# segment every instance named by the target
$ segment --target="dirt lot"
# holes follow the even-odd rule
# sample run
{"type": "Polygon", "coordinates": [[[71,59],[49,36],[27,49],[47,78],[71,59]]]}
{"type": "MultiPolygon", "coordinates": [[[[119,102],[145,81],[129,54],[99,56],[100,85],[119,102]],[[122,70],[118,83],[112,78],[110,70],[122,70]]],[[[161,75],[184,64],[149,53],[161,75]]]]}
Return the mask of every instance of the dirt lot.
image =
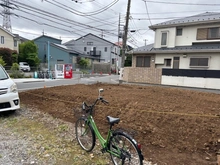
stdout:
{"type": "Polygon", "coordinates": [[[57,118],[67,121],[74,122],[73,107],[80,107],[82,102],[92,103],[98,95],[98,88],[104,88],[103,97],[110,102],[109,106],[98,104],[96,108],[95,119],[99,128],[105,134],[108,127],[105,116],[110,115],[114,117],[121,117],[121,122],[117,126],[125,129],[132,133],[137,141],[142,144],[143,153],[145,160],[149,160],[160,165],[216,165],[216,151],[220,149],[220,117],[220,98],[218,94],[200,92],[181,89],[158,87],[141,86],[131,85],[112,85],[99,83],[92,85],[80,85],[64,86],[39,89],[20,93],[21,103],[27,105],[34,106],[41,111],[46,112],[57,118]]]}

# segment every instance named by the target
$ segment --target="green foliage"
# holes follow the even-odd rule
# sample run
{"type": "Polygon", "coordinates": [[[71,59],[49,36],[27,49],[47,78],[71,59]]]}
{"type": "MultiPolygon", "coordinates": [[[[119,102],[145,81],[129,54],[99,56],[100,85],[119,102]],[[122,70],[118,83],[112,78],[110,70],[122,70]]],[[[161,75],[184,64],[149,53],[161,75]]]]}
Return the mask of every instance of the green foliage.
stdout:
{"type": "Polygon", "coordinates": [[[24,73],[20,71],[19,70],[19,65],[17,63],[13,63],[13,64],[10,70],[11,74],[10,72],[10,77],[15,78],[23,78],[24,77],[24,73]]]}
{"type": "Polygon", "coordinates": [[[11,66],[13,62],[12,61],[12,53],[13,51],[11,49],[7,48],[0,48],[0,57],[1,55],[3,59],[8,66],[11,66]]]}
{"type": "Polygon", "coordinates": [[[81,58],[79,62],[79,65],[82,67],[87,68],[85,67],[89,66],[89,62],[90,64],[89,59],[81,58]]]}
{"type": "Polygon", "coordinates": [[[0,64],[3,66],[7,65],[6,64],[1,55],[0,58],[0,64]]]}
{"type": "Polygon", "coordinates": [[[28,63],[30,66],[34,66],[35,67],[39,66],[40,62],[40,59],[38,57],[38,49],[36,44],[32,41],[27,41],[19,45],[19,52],[20,52],[18,60],[19,62],[23,61],[28,63]]]}
{"type": "Polygon", "coordinates": [[[82,70],[80,71],[84,74],[88,74],[90,73],[86,70],[82,70]]]}
{"type": "Polygon", "coordinates": [[[77,57],[76,61],[78,65],[80,63],[81,57],[77,57]]]}
{"type": "Polygon", "coordinates": [[[12,52],[12,63],[18,63],[18,55],[16,51],[12,52]]]}
{"type": "Polygon", "coordinates": [[[128,54],[124,64],[125,68],[126,67],[132,66],[132,55],[128,54]]]}
{"type": "Polygon", "coordinates": [[[13,63],[11,69],[10,70],[12,71],[19,70],[19,65],[17,63],[13,63]]]}

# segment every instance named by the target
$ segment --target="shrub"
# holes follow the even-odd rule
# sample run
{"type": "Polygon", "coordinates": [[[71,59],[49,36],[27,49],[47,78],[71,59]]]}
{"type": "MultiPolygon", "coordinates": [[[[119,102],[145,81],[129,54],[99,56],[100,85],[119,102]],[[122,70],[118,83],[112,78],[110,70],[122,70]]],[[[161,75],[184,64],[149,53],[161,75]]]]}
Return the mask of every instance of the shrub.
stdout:
{"type": "Polygon", "coordinates": [[[4,66],[6,65],[5,61],[4,61],[2,56],[0,56],[0,63],[3,67],[4,66]]]}
{"type": "Polygon", "coordinates": [[[11,74],[10,72],[10,77],[15,78],[24,78],[24,73],[23,72],[19,70],[19,65],[17,63],[13,63],[13,64],[10,70],[11,74]]]}

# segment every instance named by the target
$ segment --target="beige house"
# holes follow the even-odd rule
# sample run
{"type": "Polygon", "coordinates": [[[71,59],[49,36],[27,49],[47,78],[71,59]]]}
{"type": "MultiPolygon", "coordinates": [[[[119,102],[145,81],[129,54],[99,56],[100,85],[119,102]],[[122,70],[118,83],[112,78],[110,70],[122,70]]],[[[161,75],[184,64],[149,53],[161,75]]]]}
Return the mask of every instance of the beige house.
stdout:
{"type": "Polygon", "coordinates": [[[19,46],[18,46],[21,42],[21,40],[19,36],[20,35],[14,34],[12,33],[2,27],[0,27],[0,47],[3,48],[8,48],[12,50],[16,50],[19,54],[19,46]]]}

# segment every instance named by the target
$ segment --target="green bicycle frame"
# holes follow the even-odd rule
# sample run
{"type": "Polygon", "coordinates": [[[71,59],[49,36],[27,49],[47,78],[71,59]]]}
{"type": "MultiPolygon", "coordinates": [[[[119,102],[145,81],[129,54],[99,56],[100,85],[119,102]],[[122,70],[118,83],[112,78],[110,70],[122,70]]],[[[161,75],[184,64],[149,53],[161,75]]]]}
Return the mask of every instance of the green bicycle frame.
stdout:
{"type": "Polygon", "coordinates": [[[92,124],[91,125],[94,131],[96,136],[99,140],[103,149],[107,150],[105,151],[116,156],[119,158],[120,158],[120,157],[121,152],[119,148],[117,151],[118,152],[114,152],[108,149],[108,146],[110,138],[112,135],[112,130],[110,129],[108,130],[107,139],[104,139],[100,133],[98,129],[92,116],[90,114],[87,119],[88,120],[88,124],[92,124]]]}

